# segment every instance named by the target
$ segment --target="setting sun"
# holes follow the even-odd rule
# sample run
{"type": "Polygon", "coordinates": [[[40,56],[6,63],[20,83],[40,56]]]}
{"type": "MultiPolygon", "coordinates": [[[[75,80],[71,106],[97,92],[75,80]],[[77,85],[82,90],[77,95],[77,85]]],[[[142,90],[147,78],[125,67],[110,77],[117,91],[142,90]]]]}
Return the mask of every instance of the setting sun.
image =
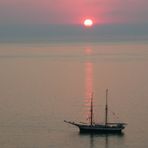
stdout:
{"type": "Polygon", "coordinates": [[[90,19],[85,19],[83,23],[85,25],[83,26],[89,27],[93,26],[93,21],[90,19]]]}

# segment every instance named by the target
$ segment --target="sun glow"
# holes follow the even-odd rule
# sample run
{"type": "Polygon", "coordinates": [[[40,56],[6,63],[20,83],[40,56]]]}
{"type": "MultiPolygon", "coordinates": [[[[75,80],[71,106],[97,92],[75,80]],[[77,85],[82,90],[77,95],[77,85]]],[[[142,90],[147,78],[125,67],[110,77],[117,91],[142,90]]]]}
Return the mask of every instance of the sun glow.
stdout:
{"type": "Polygon", "coordinates": [[[89,27],[93,26],[93,21],[90,19],[85,19],[83,23],[85,25],[83,26],[89,27]]]}

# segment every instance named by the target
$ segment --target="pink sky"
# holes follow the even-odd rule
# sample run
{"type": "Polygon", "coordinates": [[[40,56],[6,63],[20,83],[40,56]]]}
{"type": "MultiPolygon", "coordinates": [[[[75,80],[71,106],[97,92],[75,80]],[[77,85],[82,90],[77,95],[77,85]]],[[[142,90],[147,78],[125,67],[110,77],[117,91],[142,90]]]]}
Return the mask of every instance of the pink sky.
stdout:
{"type": "Polygon", "coordinates": [[[130,23],[147,23],[148,21],[148,10],[147,8],[148,4],[148,0],[73,0],[75,1],[67,0],[0,0],[0,22],[1,24],[18,23],[32,24],[36,23],[43,24],[79,24],[84,18],[89,17],[94,19],[95,23],[130,23]]]}

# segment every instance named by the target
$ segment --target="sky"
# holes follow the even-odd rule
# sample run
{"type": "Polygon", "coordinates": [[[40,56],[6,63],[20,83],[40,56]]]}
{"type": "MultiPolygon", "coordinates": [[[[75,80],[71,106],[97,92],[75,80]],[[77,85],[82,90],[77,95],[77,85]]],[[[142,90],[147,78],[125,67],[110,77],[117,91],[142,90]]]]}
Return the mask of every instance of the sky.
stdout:
{"type": "Polygon", "coordinates": [[[139,40],[142,41],[148,41],[148,10],[147,8],[148,4],[148,0],[0,0],[0,42],[11,42],[18,41],[22,42],[29,41],[57,41],[87,41],[85,42],[92,41],[126,41],[130,40],[135,41],[139,40]],[[83,26],[83,21],[87,18],[91,18],[94,22],[94,26],[88,29],[83,26]]]}
{"type": "Polygon", "coordinates": [[[93,19],[96,24],[144,24],[148,23],[148,10],[147,8],[148,4],[148,0],[73,0],[75,1],[69,0],[0,0],[0,24],[80,24],[84,19],[88,17],[93,19]]]}

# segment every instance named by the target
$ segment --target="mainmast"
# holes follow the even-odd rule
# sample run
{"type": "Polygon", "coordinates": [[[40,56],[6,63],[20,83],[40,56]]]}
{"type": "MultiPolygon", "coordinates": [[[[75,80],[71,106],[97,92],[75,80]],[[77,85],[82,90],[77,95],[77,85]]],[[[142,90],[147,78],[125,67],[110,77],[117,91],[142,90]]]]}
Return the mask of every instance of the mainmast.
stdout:
{"type": "Polygon", "coordinates": [[[105,124],[107,127],[108,121],[108,89],[106,89],[106,99],[105,112],[105,124]]]}

